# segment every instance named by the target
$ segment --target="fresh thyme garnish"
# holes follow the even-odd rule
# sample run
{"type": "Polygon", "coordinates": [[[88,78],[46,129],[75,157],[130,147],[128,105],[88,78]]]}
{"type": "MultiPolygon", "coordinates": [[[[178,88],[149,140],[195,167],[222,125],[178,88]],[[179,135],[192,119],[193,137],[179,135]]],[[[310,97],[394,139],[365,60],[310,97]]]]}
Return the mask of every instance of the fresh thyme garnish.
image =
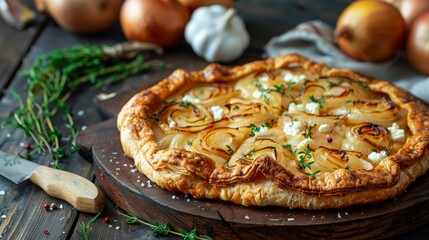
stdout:
{"type": "Polygon", "coordinates": [[[228,145],[226,145],[227,150],[228,154],[232,155],[234,152],[232,148],[228,145]]]}
{"type": "Polygon", "coordinates": [[[93,222],[98,218],[101,213],[100,211],[99,213],[89,220],[88,223],[80,222],[79,227],[80,225],[80,229],[75,231],[77,232],[76,233],[85,240],[88,240],[89,238],[88,231],[90,228],[93,222]]]}
{"type": "Polygon", "coordinates": [[[235,167],[237,165],[233,165],[231,166],[228,161],[227,163],[226,161],[225,166],[229,168],[231,167],[235,167]]]}
{"type": "Polygon", "coordinates": [[[330,81],[328,81],[328,88],[332,88],[335,84],[334,82],[330,81]]]}
{"type": "Polygon", "coordinates": [[[305,136],[308,138],[312,138],[313,133],[312,132],[313,126],[308,126],[307,131],[305,136]]]}
{"type": "Polygon", "coordinates": [[[234,105],[233,110],[235,110],[239,109],[239,106],[238,105],[234,105]]]}
{"type": "Polygon", "coordinates": [[[192,104],[191,102],[180,102],[177,104],[181,107],[188,109],[192,104]]]}
{"type": "Polygon", "coordinates": [[[388,146],[384,146],[386,147],[383,147],[383,149],[388,157],[389,155],[390,157],[390,148],[388,146]]]}
{"type": "Polygon", "coordinates": [[[361,81],[357,81],[358,84],[363,87],[369,90],[371,90],[368,84],[360,80],[361,81]]]}
{"type": "Polygon", "coordinates": [[[346,165],[345,168],[345,169],[349,170],[347,169],[350,169],[350,165],[346,165]]]}
{"type": "Polygon", "coordinates": [[[59,162],[65,157],[68,152],[74,153],[78,151],[77,140],[78,131],[74,122],[72,110],[67,101],[76,89],[86,83],[92,84],[94,89],[117,82],[139,72],[157,68],[164,68],[166,63],[159,61],[145,61],[142,56],[136,57],[133,61],[126,63],[116,63],[116,59],[123,57],[130,53],[134,53],[132,48],[125,49],[126,45],[119,51],[115,50],[118,45],[111,47],[87,45],[76,45],[66,49],[58,50],[38,57],[29,69],[21,72],[21,75],[27,78],[26,95],[22,97],[17,93],[12,92],[12,96],[19,104],[19,109],[9,118],[2,122],[1,127],[10,127],[23,129],[25,135],[34,141],[34,148],[23,157],[30,158],[32,154],[39,152],[52,154],[55,168],[60,168],[59,162]],[[54,125],[54,119],[62,119],[60,123],[54,125]],[[63,135],[66,139],[70,136],[70,140],[63,140],[63,135]],[[59,118],[60,114],[64,117],[59,118]]]}
{"type": "Polygon", "coordinates": [[[299,158],[299,160],[298,160],[300,164],[299,166],[301,169],[305,169],[306,168],[311,169],[311,165],[315,162],[314,161],[306,162],[306,158],[310,159],[312,158],[312,154],[311,153],[315,151],[315,150],[311,148],[309,144],[308,143],[306,149],[303,150],[298,152],[299,158]]]}
{"type": "Polygon", "coordinates": [[[174,99],[171,100],[167,100],[169,101],[164,100],[163,103],[166,105],[170,105],[176,102],[175,101],[174,99]]]}
{"type": "Polygon", "coordinates": [[[257,133],[259,133],[262,127],[264,127],[268,128],[272,127],[272,123],[270,122],[266,122],[260,126],[257,126],[253,124],[250,124],[251,132],[250,131],[250,136],[255,137],[257,133]]]}
{"type": "Polygon", "coordinates": [[[317,177],[316,176],[320,171],[321,170],[316,170],[316,171],[309,173],[310,172],[305,172],[305,174],[312,177],[313,178],[317,177]]]}
{"type": "Polygon", "coordinates": [[[291,144],[286,144],[282,146],[287,149],[290,153],[295,154],[296,153],[298,149],[292,150],[292,148],[291,144]]]}
{"type": "Polygon", "coordinates": [[[140,223],[147,226],[151,228],[152,232],[156,234],[166,235],[171,234],[182,237],[182,239],[187,240],[210,240],[211,238],[210,236],[206,235],[197,235],[197,233],[196,229],[192,229],[192,230],[188,232],[184,230],[180,230],[179,232],[171,230],[169,225],[166,223],[161,225],[156,221],[155,220],[153,224],[147,222],[140,219],[136,216],[132,214],[126,214],[119,211],[117,213],[127,218],[126,219],[127,224],[133,224],[140,223]]]}
{"type": "Polygon", "coordinates": [[[188,146],[192,146],[192,141],[188,140],[186,144],[188,146]]]}
{"type": "Polygon", "coordinates": [[[320,108],[323,108],[325,99],[323,95],[320,99],[316,99],[314,95],[310,95],[309,97],[310,101],[314,102],[319,104],[320,108]]]}

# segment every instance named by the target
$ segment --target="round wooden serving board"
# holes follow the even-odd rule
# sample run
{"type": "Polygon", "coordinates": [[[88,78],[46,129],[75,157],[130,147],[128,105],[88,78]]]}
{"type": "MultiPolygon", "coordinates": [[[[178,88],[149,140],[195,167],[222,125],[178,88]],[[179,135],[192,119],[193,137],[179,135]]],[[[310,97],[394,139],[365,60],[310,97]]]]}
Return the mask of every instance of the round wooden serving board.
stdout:
{"type": "Polygon", "coordinates": [[[101,187],[110,199],[125,211],[133,213],[150,222],[156,220],[161,223],[169,223],[174,230],[184,229],[188,230],[196,228],[199,234],[206,234],[215,239],[296,239],[300,238],[311,239],[342,239],[346,238],[373,239],[392,237],[425,225],[429,222],[429,174],[420,177],[417,181],[410,185],[406,192],[397,198],[378,204],[349,208],[313,211],[275,207],[244,207],[220,201],[198,199],[179,193],[170,192],[159,187],[142,174],[136,170],[132,160],[124,155],[119,140],[119,133],[116,127],[116,122],[114,118],[93,126],[82,132],[78,140],[83,156],[93,158],[94,170],[101,187]]]}

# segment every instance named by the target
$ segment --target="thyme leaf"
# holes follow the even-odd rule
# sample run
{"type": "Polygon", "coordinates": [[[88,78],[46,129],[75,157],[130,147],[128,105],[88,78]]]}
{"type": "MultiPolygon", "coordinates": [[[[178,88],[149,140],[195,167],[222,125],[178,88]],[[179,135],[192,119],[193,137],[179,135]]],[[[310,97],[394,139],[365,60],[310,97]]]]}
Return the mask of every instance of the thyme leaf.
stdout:
{"type": "Polygon", "coordinates": [[[140,219],[133,214],[128,213],[128,214],[117,211],[118,214],[123,216],[126,217],[127,224],[130,224],[139,223],[149,227],[152,231],[156,234],[166,235],[171,234],[182,237],[182,239],[193,240],[208,240],[212,239],[210,236],[206,235],[197,235],[197,231],[196,229],[192,229],[192,230],[188,232],[185,230],[179,230],[179,232],[172,230],[171,229],[168,223],[160,224],[156,221],[152,224],[143,220],[140,219]],[[131,219],[131,221],[128,220],[131,219]]]}
{"type": "Polygon", "coordinates": [[[77,232],[76,233],[85,240],[88,240],[89,238],[88,232],[91,227],[92,223],[98,218],[101,213],[100,211],[99,213],[89,220],[88,223],[80,222],[79,225],[80,229],[75,231],[77,232]]]}

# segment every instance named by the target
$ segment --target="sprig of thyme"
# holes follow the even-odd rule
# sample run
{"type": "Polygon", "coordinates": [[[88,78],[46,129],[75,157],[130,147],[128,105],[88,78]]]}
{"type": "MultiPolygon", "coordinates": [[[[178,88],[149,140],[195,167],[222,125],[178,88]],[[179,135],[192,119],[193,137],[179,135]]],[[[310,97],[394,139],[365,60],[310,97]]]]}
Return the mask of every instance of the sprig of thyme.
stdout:
{"type": "Polygon", "coordinates": [[[168,223],[160,224],[156,221],[152,224],[148,222],[144,221],[140,219],[135,215],[130,213],[126,214],[119,211],[117,211],[118,214],[123,216],[126,217],[126,223],[129,224],[134,224],[139,223],[147,226],[151,228],[152,232],[156,233],[157,234],[166,235],[171,234],[182,237],[182,239],[187,240],[210,240],[211,238],[210,236],[206,235],[197,235],[197,233],[196,229],[192,229],[192,230],[188,232],[185,230],[181,230],[178,232],[170,229],[170,227],[168,223]]]}
{"type": "MultiPolygon", "coordinates": [[[[55,168],[60,168],[59,162],[69,153],[78,151],[76,140],[79,133],[75,125],[71,106],[67,102],[74,91],[83,84],[90,83],[96,88],[115,83],[131,75],[147,70],[165,67],[165,63],[160,61],[145,61],[141,55],[129,62],[117,62],[116,58],[121,57],[113,54],[109,50],[119,45],[111,47],[92,45],[76,45],[68,48],[54,51],[38,57],[30,68],[20,73],[27,78],[26,95],[21,97],[18,93],[12,91],[12,96],[19,104],[19,109],[9,118],[2,122],[1,127],[19,128],[24,131],[24,135],[32,139],[35,147],[22,157],[29,159],[33,153],[44,152],[52,154],[55,168]],[[54,119],[62,119],[62,123],[54,126],[54,119]],[[66,140],[69,136],[71,141],[66,140]],[[59,114],[64,117],[59,118],[59,114]]],[[[125,54],[130,52],[121,52],[125,54]]]]}
{"type": "Polygon", "coordinates": [[[80,236],[85,240],[88,240],[89,238],[88,232],[93,222],[98,218],[101,213],[100,211],[99,213],[89,220],[88,223],[80,222],[79,227],[80,225],[80,229],[75,231],[80,236]]]}

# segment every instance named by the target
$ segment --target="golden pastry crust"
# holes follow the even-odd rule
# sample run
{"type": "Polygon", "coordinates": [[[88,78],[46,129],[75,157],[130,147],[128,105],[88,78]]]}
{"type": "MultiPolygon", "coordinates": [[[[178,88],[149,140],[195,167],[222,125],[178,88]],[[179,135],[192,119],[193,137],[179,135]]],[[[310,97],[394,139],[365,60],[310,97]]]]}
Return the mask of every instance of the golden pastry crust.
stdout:
{"type": "Polygon", "coordinates": [[[377,80],[349,70],[331,68],[298,55],[292,54],[250,63],[232,69],[213,63],[200,72],[188,72],[180,69],[156,85],[135,95],[122,109],[117,120],[122,145],[126,155],[134,159],[137,169],[161,187],[171,191],[179,191],[200,198],[218,199],[248,206],[260,206],[271,205],[310,209],[337,208],[383,201],[401,194],[411,182],[426,172],[429,166],[429,108],[422,102],[401,89],[385,81],[377,80]],[[179,101],[184,94],[199,86],[209,87],[216,86],[210,94],[220,94],[218,98],[209,95],[206,103],[179,101]],[[190,112],[199,117],[198,124],[178,127],[173,118],[190,112]],[[211,139],[227,139],[231,136],[234,141],[216,148],[201,146],[211,139]],[[280,81],[279,75],[286,81],[284,85],[267,85],[271,81],[280,81]],[[245,89],[249,84],[258,90],[247,94],[245,89]],[[255,121],[259,118],[264,119],[257,124],[246,122],[248,116],[255,121]],[[216,116],[215,109],[209,107],[217,107],[222,116],[216,116]],[[403,132],[394,140],[395,131],[403,132]],[[210,103],[215,98],[223,103],[210,103]],[[305,82],[297,84],[301,75],[305,82]],[[171,99],[176,100],[174,104],[166,103],[171,99]],[[302,108],[295,111],[291,106],[302,108]],[[301,127],[292,127],[296,123],[301,127]]]}

